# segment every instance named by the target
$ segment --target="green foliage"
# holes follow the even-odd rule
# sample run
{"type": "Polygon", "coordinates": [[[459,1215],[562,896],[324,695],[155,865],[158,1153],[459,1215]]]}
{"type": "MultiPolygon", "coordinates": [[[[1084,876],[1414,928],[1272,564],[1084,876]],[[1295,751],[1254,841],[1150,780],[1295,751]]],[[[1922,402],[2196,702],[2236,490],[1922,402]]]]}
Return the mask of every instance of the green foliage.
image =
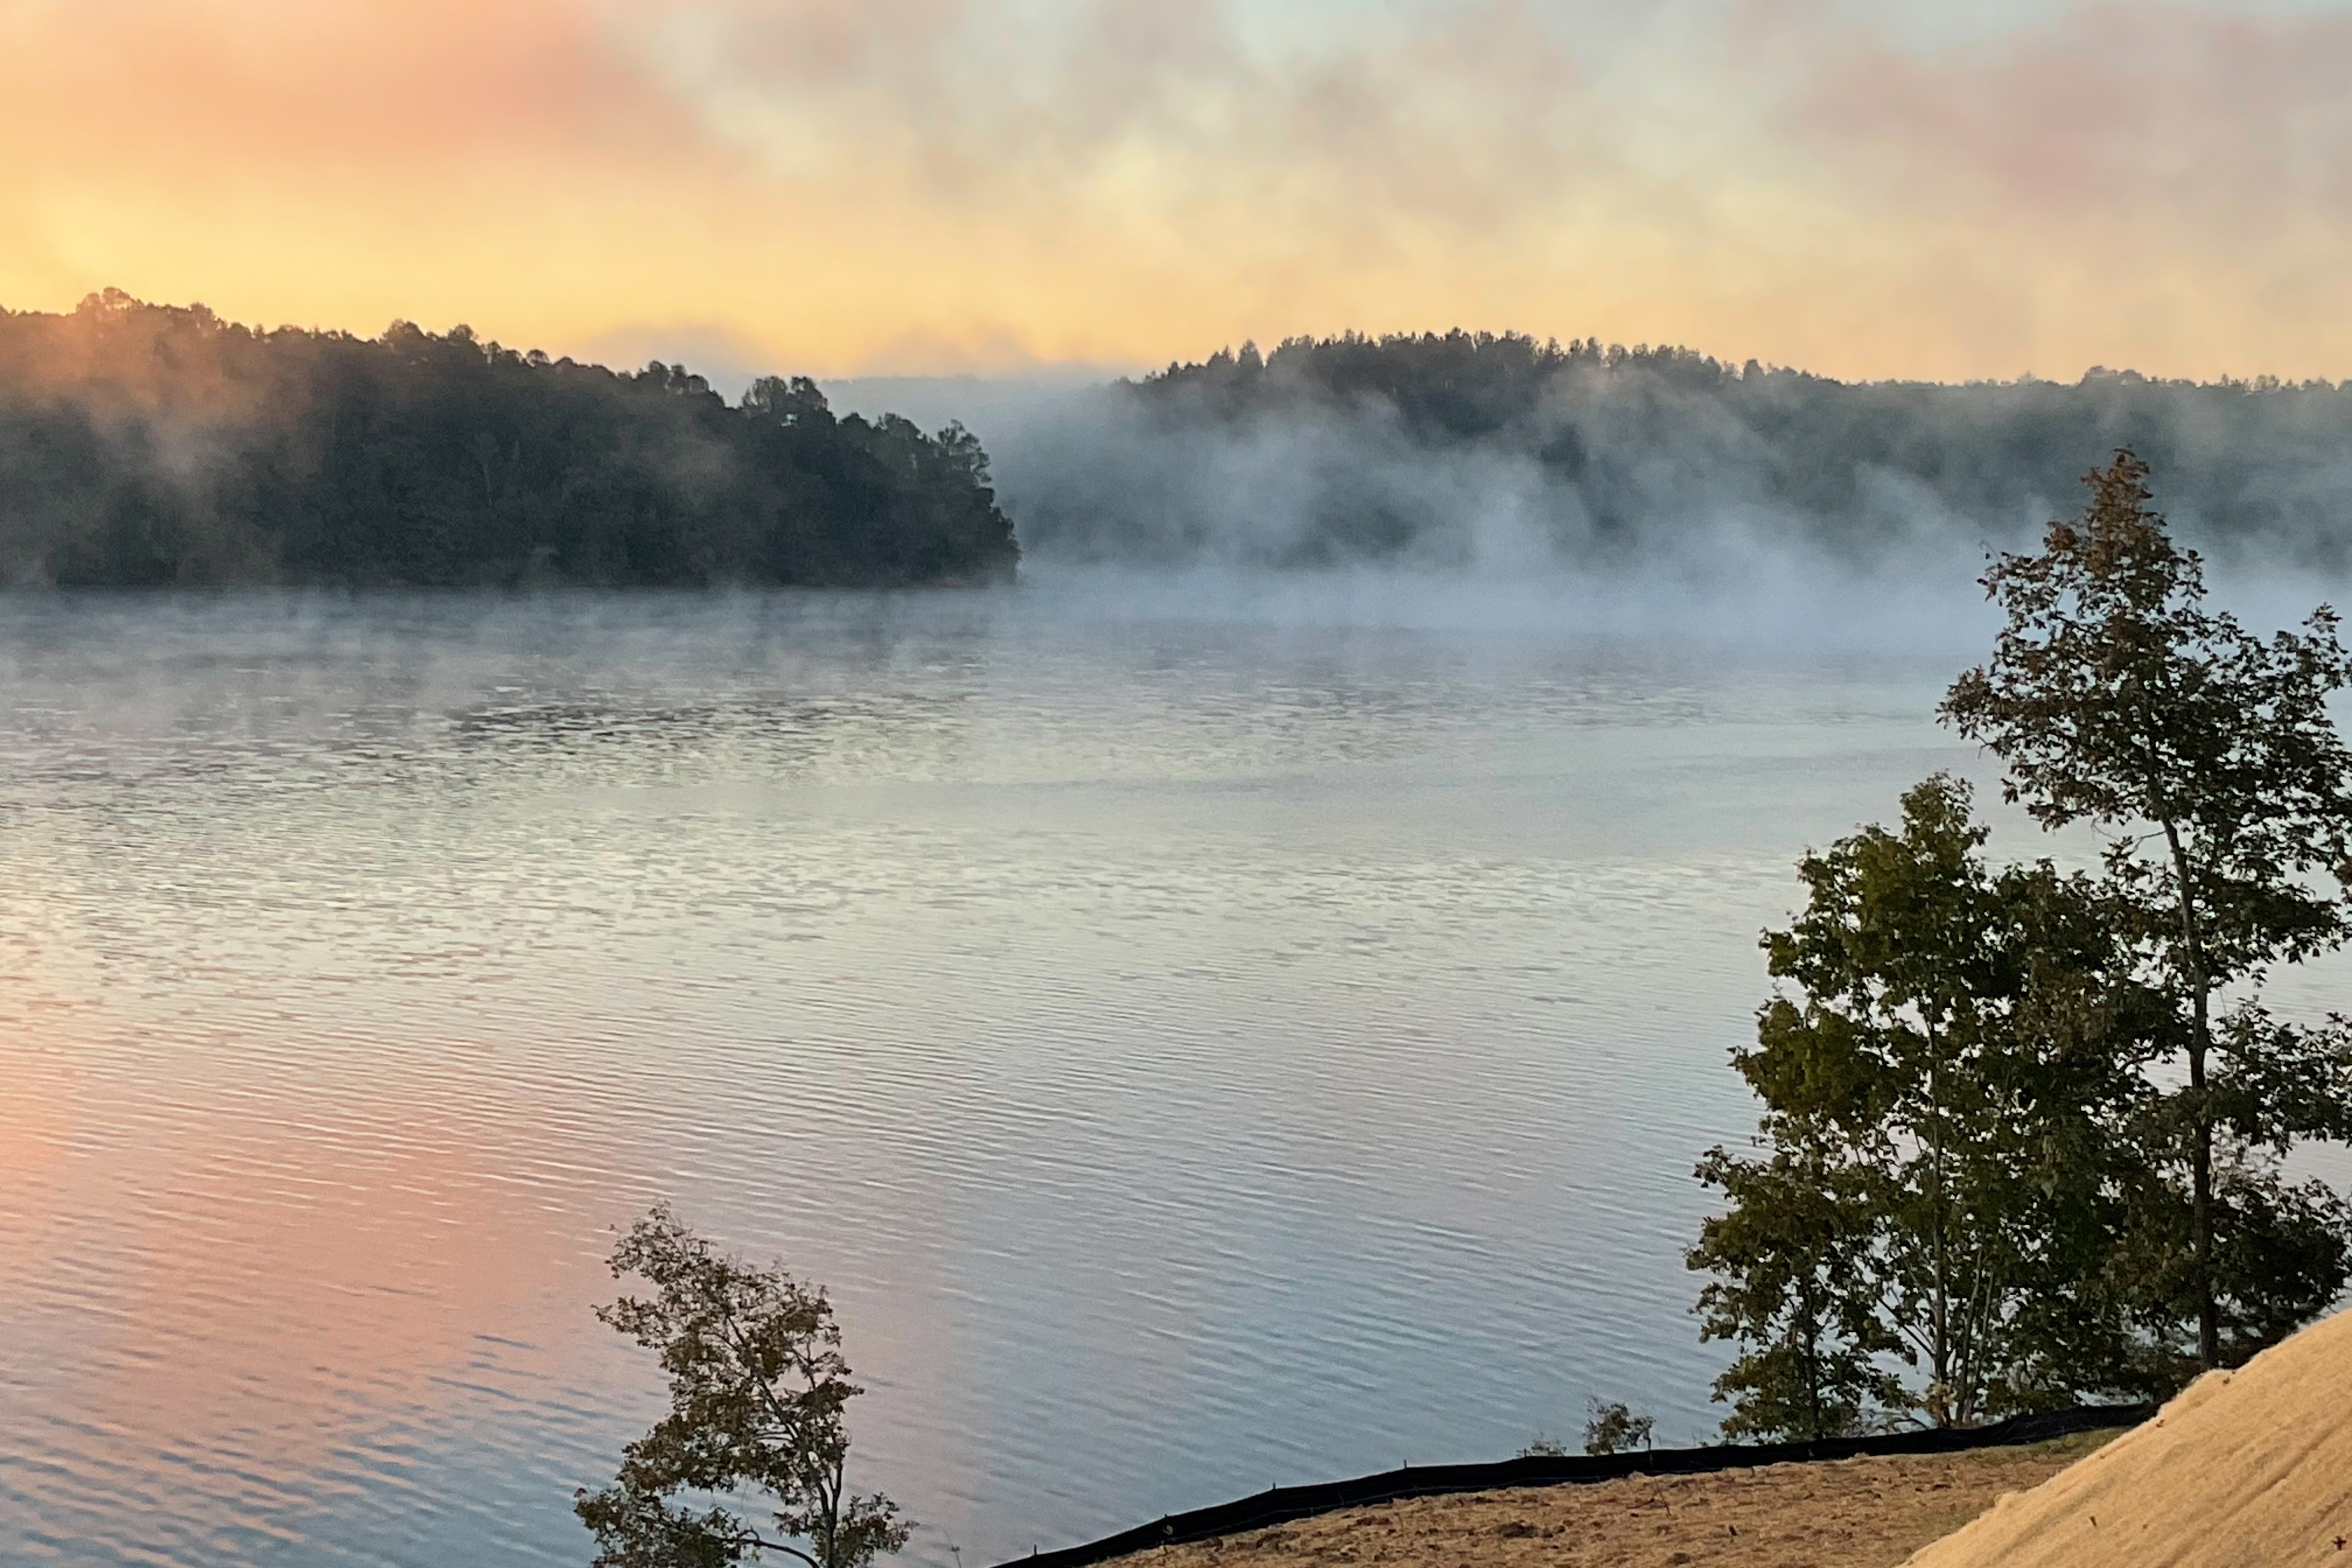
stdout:
{"type": "Polygon", "coordinates": [[[2148,503],[2147,466],[2127,449],[2087,479],[2092,498],[2080,521],[2053,522],[2040,553],[1999,557],[1984,583],[2007,616],[1990,663],[1959,677],[1942,708],[1947,720],[2003,760],[2006,794],[2050,828],[2084,821],[2105,833],[2107,894],[2168,1013],[2145,1037],[2145,1059],[2186,1079],[2156,1100],[2132,1131],[2166,1187],[2186,1198],[2186,1226],[2144,1215],[2136,1228],[2141,1269],[2194,1324],[2198,1365],[2236,1363],[2325,1307],[2343,1286],[2351,1238],[2341,1205],[2321,1186],[2287,1183],[2278,1163],[2297,1139],[2352,1132],[2352,1043],[2340,1018],[2316,1029],[2282,1025],[2259,1004],[2269,968],[2340,946],[2351,931],[2343,889],[2352,873],[2352,761],[2327,712],[2327,699],[2352,680],[2334,612],[2322,605],[2296,630],[2263,639],[2206,606],[2200,559],[2178,546],[2148,503]]]}
{"type": "Polygon", "coordinates": [[[1711,1151],[1697,1174],[1726,1193],[1729,1212],[1706,1223],[1689,1263],[1718,1276],[1702,1293],[1703,1333],[1747,1347],[1716,1388],[1733,1406],[1727,1436],[1828,1436],[1914,1416],[1938,1426],[1965,1425],[2094,1393],[2137,1387],[2127,1304],[2111,1285],[2115,1229],[2136,1177],[2117,1158],[2108,1130],[2136,1104],[2138,1088],[2119,1045],[2152,1016],[2095,887],[2044,864],[1991,869],[1965,784],[1940,773],[1906,794],[1900,834],[1872,826],[1799,864],[1810,900],[1789,929],[1764,936],[1771,975],[1790,988],[1759,1010],[1757,1044],[1734,1061],[1766,1106],[1760,1157],[1711,1151]],[[1925,1373],[1915,1385],[1894,1368],[1925,1373]]]}
{"type": "Polygon", "coordinates": [[[2005,794],[2050,828],[2085,822],[2105,837],[2100,874],[2062,876],[2048,863],[1990,868],[1964,786],[1939,775],[1906,794],[1899,836],[1872,826],[1800,863],[1810,900],[1788,930],[1765,936],[1772,975],[1789,988],[1760,1011],[1757,1046],[1734,1059],[1766,1106],[1759,1157],[1711,1152],[1697,1173],[1727,1194],[1730,1211],[1706,1223],[1689,1262],[1717,1276],[1700,1297],[1705,1333],[1745,1347],[1716,1391],[1734,1405],[1727,1433],[1812,1436],[1899,1413],[1958,1425],[2087,1394],[2164,1394],[2198,1369],[2236,1363],[2327,1308],[2352,1276],[2352,1207],[2321,1183],[2289,1181],[2282,1163],[2299,1140],[2352,1134],[2352,1026],[2283,1023],[2261,1000],[2269,970],[2341,945],[2352,932],[2352,763],[2326,709],[2352,674],[2329,610],[2265,641],[2205,606],[2201,566],[2148,507],[2146,466],[2127,450],[2097,474],[2082,519],[2053,523],[2041,553],[1997,558],[1985,583],[2008,616],[1991,660],[1954,683],[1942,713],[2006,763],[2005,794]]]}
{"type": "Polygon", "coordinates": [[[1635,1414],[1622,1402],[1601,1402],[1596,1399],[1590,1402],[1584,1433],[1584,1453],[1589,1456],[1602,1457],[1650,1448],[1655,1418],[1648,1414],[1635,1414]]]}
{"type": "Polygon", "coordinates": [[[1715,1384],[1715,1397],[1733,1406],[1721,1426],[1727,1440],[1784,1436],[1809,1439],[1853,1434],[1883,1424],[1885,1412],[1906,1404],[1900,1384],[1882,1362],[1898,1348],[1869,1290],[1856,1288],[1874,1243],[1874,1217],[1862,1173],[1803,1144],[1774,1148],[1767,1159],[1739,1159],[1718,1148],[1701,1160],[1696,1174],[1726,1195],[1727,1213],[1706,1221],[1688,1264],[1716,1275],[1699,1297],[1703,1341],[1735,1340],[1742,1352],[1715,1384]]]}
{"type": "Polygon", "coordinates": [[[602,1321],[658,1355],[670,1382],[670,1413],[625,1451],[616,1483],[599,1493],[580,1492],[574,1509],[598,1538],[597,1568],[717,1568],[775,1552],[817,1568],[857,1568],[904,1545],[909,1531],[887,1497],[849,1493],[844,1480],[849,1445],[843,1407],[859,1392],[839,1351],[840,1333],[824,1294],[777,1268],[756,1268],[719,1254],[659,1205],[624,1236],[609,1259],[615,1279],[636,1274],[656,1288],[652,1298],[624,1297],[597,1312],[602,1321]],[[773,1529],[754,1522],[745,1500],[761,1500],[773,1529]],[[700,1500],[699,1508],[678,1501],[682,1494],[700,1500]]]}
{"type": "Polygon", "coordinates": [[[958,426],[929,437],[899,417],[836,419],[812,381],[763,379],[732,409],[698,375],[657,363],[628,374],[485,343],[463,327],[438,337],[397,321],[380,338],[226,324],[206,310],[152,308],[110,289],[68,316],[0,311],[0,581],[81,585],[272,583],[368,585],[901,584],[991,578],[1011,572],[1018,553],[977,443],[958,426]]]}

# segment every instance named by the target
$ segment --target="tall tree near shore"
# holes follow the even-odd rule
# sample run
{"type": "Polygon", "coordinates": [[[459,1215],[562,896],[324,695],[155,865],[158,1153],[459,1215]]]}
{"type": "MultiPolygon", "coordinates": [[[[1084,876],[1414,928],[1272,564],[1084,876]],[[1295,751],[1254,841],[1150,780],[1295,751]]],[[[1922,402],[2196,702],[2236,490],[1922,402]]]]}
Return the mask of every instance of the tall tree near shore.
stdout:
{"type": "Polygon", "coordinates": [[[720,1254],[663,1205],[639,1220],[616,1246],[609,1262],[614,1277],[639,1275],[656,1288],[652,1299],[625,1297],[597,1311],[603,1321],[659,1354],[671,1385],[671,1411],[645,1437],[628,1447],[615,1484],[598,1493],[579,1492],[574,1510],[598,1538],[597,1568],[719,1568],[775,1553],[814,1568],[858,1568],[904,1545],[909,1531],[887,1498],[847,1489],[845,1404],[859,1392],[840,1352],[840,1332],[825,1294],[778,1268],[757,1268],[720,1254]],[[680,1497],[697,1498],[703,1507],[681,1506],[680,1497]]]}
{"type": "Polygon", "coordinates": [[[2297,629],[2263,639],[2207,606],[2200,559],[2174,542],[2150,502],[2147,466],[2127,449],[2086,479],[2091,498],[2080,520],[2053,521],[2039,554],[1999,556],[1983,584],[2007,617],[1990,660],[1957,679],[1940,709],[1945,720],[2005,763],[2004,793],[2049,829],[2084,822],[2106,835],[2106,879],[2175,1015],[2147,1041],[2151,1067],[2174,1066],[2185,1081],[2140,1122],[2157,1154],[2185,1170],[2185,1236],[2173,1244],[2159,1215],[2137,1218],[2156,1287],[2172,1289],[2194,1326],[2195,1363],[2208,1369],[2239,1360],[2326,1305],[2346,1279],[2346,1213],[2323,1187],[2286,1184],[2275,1161],[2298,1138],[2352,1134],[2352,1058],[2342,1025],[2295,1028],[2262,1011],[2255,993],[2270,969],[2340,946],[2352,932],[2343,890],[2352,877],[2352,761],[2327,712],[2327,699],[2352,680],[2336,615],[2323,605],[2297,629]]]}
{"type": "Polygon", "coordinates": [[[1800,861],[1809,901],[1787,928],[1764,934],[1770,973],[1787,988],[1759,1012],[1757,1044],[1734,1061],[1765,1105],[1763,1159],[1712,1152],[1697,1173],[1725,1191],[1731,1211],[1707,1223],[1688,1261],[1719,1276],[1702,1297],[1706,1334],[1751,1344],[1716,1388],[1735,1407],[1726,1435],[1823,1436],[1872,1419],[1965,1426],[2022,1408],[2134,1388],[2126,1304],[2109,1269],[2133,1173],[2112,1159],[2106,1130],[2128,1119],[2144,1091],[2123,1048],[2149,1012],[2095,887],[2048,865],[1989,867],[1967,785],[1940,773],[1905,794],[1900,832],[1870,826],[1800,861]],[[1846,1394],[1823,1401],[1811,1391],[1815,1367],[1841,1368],[1846,1394]],[[1818,1321],[1853,1364],[1813,1348],[1818,1321]],[[1925,1373],[1916,1384],[1894,1373],[1897,1362],[1925,1373]]]}

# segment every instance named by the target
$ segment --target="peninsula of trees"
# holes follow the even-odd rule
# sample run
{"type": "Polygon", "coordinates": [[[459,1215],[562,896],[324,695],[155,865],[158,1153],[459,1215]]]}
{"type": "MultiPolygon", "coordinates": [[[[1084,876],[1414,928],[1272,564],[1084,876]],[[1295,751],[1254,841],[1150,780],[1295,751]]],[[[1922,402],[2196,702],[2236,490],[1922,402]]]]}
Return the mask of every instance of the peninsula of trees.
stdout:
{"type": "Polygon", "coordinates": [[[957,425],[930,437],[898,416],[836,418],[811,380],[763,378],[733,407],[696,374],[657,363],[633,374],[504,348],[459,327],[442,336],[397,321],[382,337],[232,325],[204,308],[153,307],[110,289],[67,315],[0,311],[0,581],[76,586],[278,584],[341,585],[898,585],[968,582],[1008,576],[1019,553],[978,441],[957,425]]]}

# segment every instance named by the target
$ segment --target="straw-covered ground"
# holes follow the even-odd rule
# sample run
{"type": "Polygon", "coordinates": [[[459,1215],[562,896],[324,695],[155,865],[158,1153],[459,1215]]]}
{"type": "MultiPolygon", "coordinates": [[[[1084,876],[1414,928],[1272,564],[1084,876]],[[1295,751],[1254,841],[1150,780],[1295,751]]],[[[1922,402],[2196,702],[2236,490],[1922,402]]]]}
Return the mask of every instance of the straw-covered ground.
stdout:
{"type": "Polygon", "coordinates": [[[2003,1494],[2033,1489],[2114,1436],[2101,1432],[2026,1447],[1765,1467],[1701,1476],[1651,1478],[1418,1499],[1342,1511],[1245,1534],[1145,1552],[1125,1561],[1134,1568],[1278,1568],[1388,1563],[1441,1568],[1890,1568],[1987,1510],[2003,1494]]]}
{"type": "Polygon", "coordinates": [[[2293,1568],[2295,1564],[2352,1565],[2352,1310],[2303,1329],[2236,1370],[2206,1373],[2147,1422],[2030,1495],[2011,1499],[1920,1554],[1916,1568],[2293,1568]]]}

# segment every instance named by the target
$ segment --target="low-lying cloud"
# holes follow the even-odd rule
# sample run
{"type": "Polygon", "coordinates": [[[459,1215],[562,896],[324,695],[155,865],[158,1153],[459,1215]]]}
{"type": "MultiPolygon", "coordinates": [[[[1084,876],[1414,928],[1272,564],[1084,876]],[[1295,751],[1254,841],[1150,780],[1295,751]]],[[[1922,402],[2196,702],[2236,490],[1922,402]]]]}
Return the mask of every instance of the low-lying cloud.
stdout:
{"type": "Polygon", "coordinates": [[[2191,384],[2103,373],[2075,384],[1851,384],[1752,365],[1733,370],[1696,356],[1463,339],[1287,346],[1262,365],[1248,352],[1147,384],[959,394],[994,456],[999,492],[1021,531],[1029,578],[1048,590],[1179,613],[1188,602],[1326,619],[1572,620],[1602,631],[1696,623],[1727,634],[1873,641],[1936,626],[1977,637],[1984,629],[1975,583],[1989,551],[2029,547],[2047,520],[2079,509],[2081,476],[2127,443],[2156,462],[2158,499],[2179,533],[2242,588],[2291,583],[2301,610],[2352,572],[2352,385],[2191,384]]]}

